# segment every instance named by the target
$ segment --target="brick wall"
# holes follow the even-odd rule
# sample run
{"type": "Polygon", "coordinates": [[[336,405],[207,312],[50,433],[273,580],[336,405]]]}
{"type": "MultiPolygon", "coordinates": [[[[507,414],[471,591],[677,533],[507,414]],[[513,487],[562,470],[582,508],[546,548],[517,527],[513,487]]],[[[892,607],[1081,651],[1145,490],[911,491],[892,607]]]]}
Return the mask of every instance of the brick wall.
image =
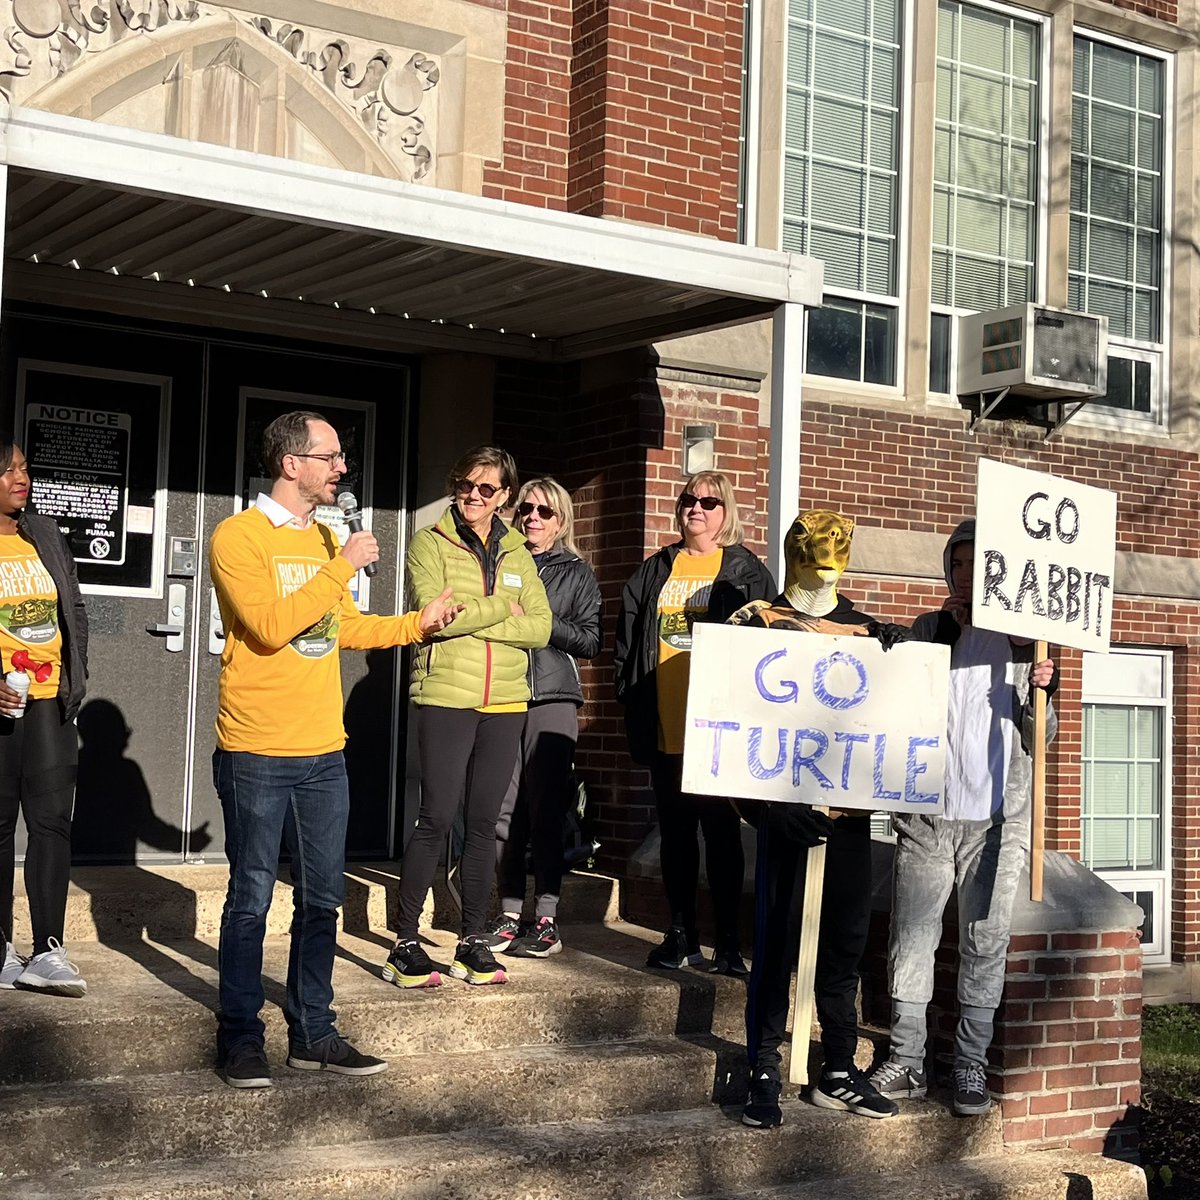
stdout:
{"type": "Polygon", "coordinates": [[[1107,0],[1116,7],[1172,23],[1178,23],[1178,3],[1173,0],[1107,0]]]}
{"type": "Polygon", "coordinates": [[[485,167],[484,194],[506,200],[652,224],[725,239],[736,237],[740,172],[741,78],[744,41],[742,0],[509,0],[502,159],[485,167]]]}
{"type": "MultiPolygon", "coordinates": [[[[1136,933],[1128,930],[1073,931],[1014,935],[1009,948],[1005,988],[989,1058],[989,1088],[1001,1099],[1005,1142],[1020,1149],[1063,1147],[1130,1158],[1136,1150],[1136,1107],[1140,1102],[1141,954],[1136,933]]],[[[929,1010],[930,1045],[935,1079],[949,1074],[958,1009],[956,996],[958,932],[952,906],[936,959],[934,997],[929,1010]]],[[[869,945],[863,961],[865,1018],[886,1028],[890,1020],[886,960],[888,912],[873,913],[869,945]]]]}

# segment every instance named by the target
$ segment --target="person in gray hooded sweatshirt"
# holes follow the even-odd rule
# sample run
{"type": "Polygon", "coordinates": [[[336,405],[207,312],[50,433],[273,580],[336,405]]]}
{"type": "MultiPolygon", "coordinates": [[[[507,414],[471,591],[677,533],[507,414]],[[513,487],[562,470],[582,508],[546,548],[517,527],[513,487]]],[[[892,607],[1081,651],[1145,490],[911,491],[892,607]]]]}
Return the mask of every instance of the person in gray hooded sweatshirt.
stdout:
{"type": "MultiPolygon", "coordinates": [[[[944,550],[944,572],[950,594],[940,611],[921,614],[912,627],[912,639],[951,645],[944,815],[901,814],[893,818],[897,834],[888,966],[893,1004],[890,1057],[870,1077],[874,1086],[892,1099],[925,1097],[926,1008],[933,995],[935,951],[941,939],[943,911],[953,888],[957,887],[960,962],[957,989],[960,1010],[955,1039],[953,1108],[960,1116],[985,1113],[991,1105],[986,1076],[986,1056],[1003,987],[1013,904],[1029,847],[1035,686],[1053,692],[1057,678],[1052,660],[1033,663],[1032,643],[976,627],[970,622],[975,522],[967,519],[955,529],[944,550]]],[[[1056,717],[1047,709],[1046,741],[1056,732],[1056,717]]]]}

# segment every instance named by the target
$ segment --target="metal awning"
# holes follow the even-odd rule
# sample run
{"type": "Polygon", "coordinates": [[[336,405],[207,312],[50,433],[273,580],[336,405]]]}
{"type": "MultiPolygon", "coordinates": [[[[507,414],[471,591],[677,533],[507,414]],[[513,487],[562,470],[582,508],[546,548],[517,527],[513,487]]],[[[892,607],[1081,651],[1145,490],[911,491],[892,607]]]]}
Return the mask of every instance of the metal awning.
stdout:
{"type": "Polygon", "coordinates": [[[403,324],[413,347],[454,345],[485,354],[566,360],[762,317],[784,304],[820,304],[823,274],[820,262],[793,254],[725,243],[655,228],[565,214],[18,108],[0,126],[0,159],[8,168],[4,269],[9,281],[79,271],[93,296],[102,276],[206,294],[317,306],[403,324]]]}

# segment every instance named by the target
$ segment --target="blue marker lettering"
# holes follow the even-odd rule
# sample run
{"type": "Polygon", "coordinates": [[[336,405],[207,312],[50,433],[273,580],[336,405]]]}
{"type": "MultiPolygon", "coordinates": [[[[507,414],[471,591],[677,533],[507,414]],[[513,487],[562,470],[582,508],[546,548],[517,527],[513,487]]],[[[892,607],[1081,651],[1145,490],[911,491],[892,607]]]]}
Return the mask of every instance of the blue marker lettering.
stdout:
{"type": "Polygon", "coordinates": [[[706,728],[714,730],[711,766],[711,773],[713,777],[718,777],[720,764],[721,735],[724,730],[737,731],[741,728],[739,722],[723,721],[715,721],[702,718],[694,718],[694,726],[698,728],[706,728]]]}
{"type": "Polygon", "coordinates": [[[865,743],[869,741],[869,734],[854,734],[842,732],[836,732],[834,736],[836,742],[846,746],[843,762],[841,784],[843,791],[849,791],[849,779],[851,767],[851,760],[853,748],[856,743],[865,743]]]}
{"type": "Polygon", "coordinates": [[[755,672],[755,678],[756,686],[761,697],[768,702],[781,703],[793,702],[798,698],[799,689],[795,681],[785,680],[780,681],[784,690],[783,694],[777,694],[768,690],[763,679],[763,671],[772,661],[786,656],[786,649],[780,649],[765,656],[757,665],[755,672]]]}
{"type": "Polygon", "coordinates": [[[813,682],[813,694],[818,701],[827,707],[836,711],[841,711],[853,708],[865,701],[869,693],[868,679],[866,669],[859,659],[843,651],[835,651],[817,662],[814,669],[813,682]],[[837,697],[829,693],[825,686],[825,681],[829,671],[838,664],[845,664],[853,667],[858,676],[858,687],[853,695],[846,697],[837,697]]]}
{"type": "Polygon", "coordinates": [[[786,764],[787,754],[787,730],[778,728],[778,748],[776,764],[772,767],[767,767],[762,763],[760,754],[763,731],[763,727],[751,727],[749,731],[747,751],[747,767],[751,775],[757,779],[772,779],[781,774],[786,764]]]}
{"type": "Polygon", "coordinates": [[[908,743],[904,802],[908,804],[937,804],[939,797],[937,793],[922,793],[916,790],[916,777],[928,770],[928,763],[917,761],[916,752],[918,747],[937,747],[940,741],[939,737],[923,737],[909,736],[908,743]]]}
{"type": "Polygon", "coordinates": [[[799,787],[801,769],[807,767],[823,790],[832,790],[834,785],[816,765],[816,760],[823,756],[828,747],[828,738],[822,731],[809,729],[797,729],[795,733],[792,770],[793,787],[799,787]],[[807,740],[814,742],[817,748],[815,752],[809,755],[802,754],[802,743],[807,740]]]}
{"type": "Polygon", "coordinates": [[[874,752],[873,775],[874,789],[872,798],[878,800],[900,801],[901,796],[900,792],[885,790],[883,786],[883,769],[887,738],[887,734],[876,734],[874,744],[874,752]]]}

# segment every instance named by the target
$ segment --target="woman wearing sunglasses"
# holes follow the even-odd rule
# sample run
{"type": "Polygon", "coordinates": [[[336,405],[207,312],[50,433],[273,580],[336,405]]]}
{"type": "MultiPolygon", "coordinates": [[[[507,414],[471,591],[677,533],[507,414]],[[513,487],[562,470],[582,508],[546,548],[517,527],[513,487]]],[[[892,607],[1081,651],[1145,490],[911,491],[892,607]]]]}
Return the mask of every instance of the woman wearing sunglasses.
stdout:
{"type": "Polygon", "coordinates": [[[406,988],[439,986],[442,977],[418,941],[418,920],[450,828],[464,797],[464,843],[460,865],[462,928],[450,974],[471,984],[505,983],[507,978],[488,947],[488,912],[494,872],[496,819],[516,760],[529,696],[527,650],[545,646],[551,632],[551,613],[544,588],[523,537],[497,515],[516,488],[516,467],[508,452],[483,445],[467,452],[452,469],[448,484],[453,500],[441,519],[414,534],[406,562],[413,596],[435,598],[449,587],[464,608],[453,623],[421,645],[414,658],[409,695],[417,708],[417,731],[421,765],[421,800],[418,823],[405,852],[399,895],[398,939],[382,971],[384,979],[406,988]]]}
{"type": "Polygon", "coordinates": [[[696,921],[696,894],[699,870],[698,827],[703,829],[716,935],[711,972],[738,975],[747,973],[739,949],[739,914],[745,869],[738,815],[726,801],[681,792],[683,741],[692,629],[695,622],[723,622],[747,602],[776,595],[775,583],[763,563],[742,545],[743,532],[731,484],[721,473],[705,472],[690,477],[675,505],[675,517],[682,538],[647,558],[624,589],[615,645],[614,668],[617,698],[624,706],[626,733],[632,759],[651,770],[661,838],[661,871],[670,912],[670,929],[646,960],[650,966],[673,968],[702,963],[696,921]]]}
{"type": "Polygon", "coordinates": [[[556,911],[563,872],[563,825],[583,697],[577,660],[594,658],[601,646],[601,593],[594,574],[574,545],[572,501],[565,489],[550,477],[526,482],[517,496],[516,520],[546,590],[553,617],[549,645],[530,654],[529,681],[531,695],[518,759],[496,826],[497,881],[502,911],[490,930],[490,949],[521,957],[547,957],[562,950],[556,911]],[[531,844],[535,886],[535,911],[533,925],[523,937],[521,918],[526,896],[526,844],[531,844]]]}

